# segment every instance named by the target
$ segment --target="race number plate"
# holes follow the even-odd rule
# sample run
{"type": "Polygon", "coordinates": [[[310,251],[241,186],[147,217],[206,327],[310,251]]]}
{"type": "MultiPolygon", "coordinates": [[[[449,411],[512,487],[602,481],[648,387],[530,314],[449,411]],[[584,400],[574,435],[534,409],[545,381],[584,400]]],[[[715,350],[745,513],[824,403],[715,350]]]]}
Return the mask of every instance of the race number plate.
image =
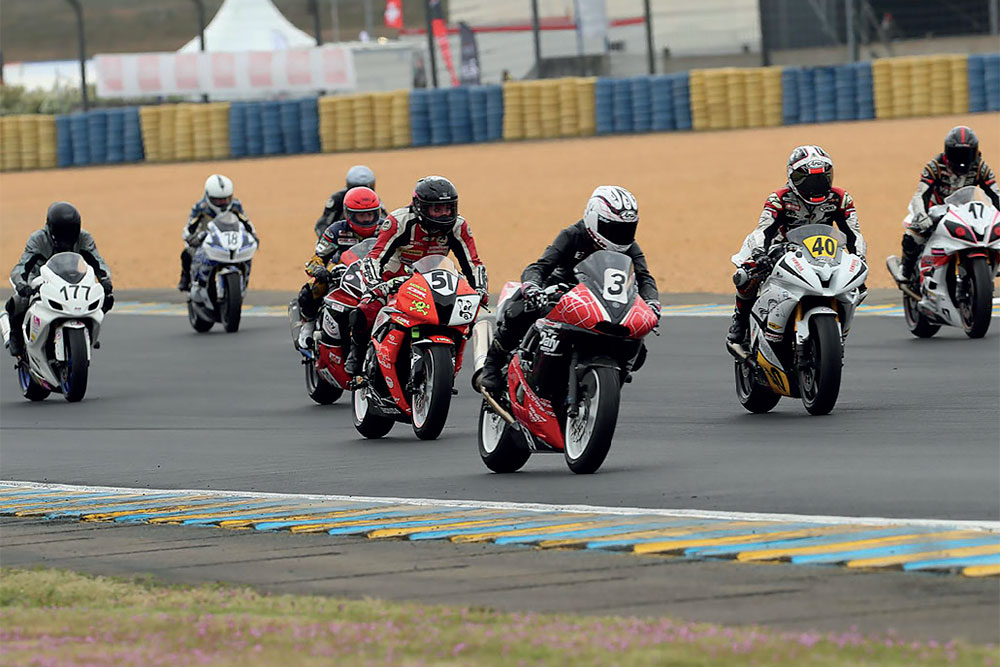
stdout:
{"type": "Polygon", "coordinates": [[[831,258],[835,257],[838,247],[838,241],[832,237],[825,235],[815,235],[807,238],[803,240],[803,244],[812,257],[819,259],[822,258],[831,258]]]}

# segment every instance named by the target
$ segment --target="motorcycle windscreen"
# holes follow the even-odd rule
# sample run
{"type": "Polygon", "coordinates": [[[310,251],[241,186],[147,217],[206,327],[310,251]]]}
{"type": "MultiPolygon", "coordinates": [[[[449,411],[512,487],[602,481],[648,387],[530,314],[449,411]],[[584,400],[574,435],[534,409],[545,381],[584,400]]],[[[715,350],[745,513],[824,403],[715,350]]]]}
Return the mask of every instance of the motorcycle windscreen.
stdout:
{"type": "Polygon", "coordinates": [[[236,215],[230,211],[228,211],[215,217],[212,221],[220,232],[229,232],[234,231],[238,232],[242,230],[242,227],[240,222],[236,215]]]}
{"type": "Polygon", "coordinates": [[[608,313],[610,322],[618,324],[626,314],[630,305],[637,295],[637,289],[632,261],[627,255],[615,251],[601,250],[590,255],[575,267],[574,272],[579,282],[585,285],[600,301],[608,313]]]}
{"type": "Polygon", "coordinates": [[[977,188],[976,186],[966,186],[961,188],[950,195],[944,200],[944,204],[958,206],[969,203],[976,200],[977,188]]]}
{"type": "Polygon", "coordinates": [[[46,263],[45,266],[62,279],[71,284],[78,284],[86,277],[89,267],[81,255],[71,252],[64,252],[53,255],[46,263]]]}
{"type": "Polygon", "coordinates": [[[419,273],[427,273],[433,270],[445,270],[458,275],[458,270],[454,264],[447,256],[441,255],[427,255],[416,261],[412,267],[413,271],[419,273]]]}
{"type": "Polygon", "coordinates": [[[376,244],[377,238],[371,237],[353,245],[341,255],[340,263],[348,264],[367,257],[376,244]]]}
{"type": "Polygon", "coordinates": [[[804,251],[804,255],[810,263],[823,263],[831,265],[839,264],[843,255],[847,238],[844,233],[830,225],[816,224],[809,224],[787,231],[786,238],[789,242],[799,245],[804,251]]]}

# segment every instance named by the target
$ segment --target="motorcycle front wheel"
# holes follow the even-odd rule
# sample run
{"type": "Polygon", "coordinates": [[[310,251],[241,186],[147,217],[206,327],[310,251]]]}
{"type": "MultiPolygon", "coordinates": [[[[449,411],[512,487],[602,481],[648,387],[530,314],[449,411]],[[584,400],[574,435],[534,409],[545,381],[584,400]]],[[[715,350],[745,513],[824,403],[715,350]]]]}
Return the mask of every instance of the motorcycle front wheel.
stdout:
{"type": "Polygon", "coordinates": [[[965,286],[965,293],[959,303],[959,309],[964,331],[969,338],[982,338],[987,332],[990,326],[992,311],[992,291],[993,283],[990,269],[984,257],[975,257],[964,260],[962,264],[964,276],[959,276],[965,286]]]}
{"type": "Polygon", "coordinates": [[[236,272],[226,273],[224,280],[224,285],[225,293],[222,299],[222,304],[223,325],[226,332],[230,333],[237,332],[240,326],[242,303],[242,287],[240,274],[236,272]]]}
{"type": "Polygon", "coordinates": [[[65,400],[69,402],[77,402],[83,399],[87,389],[89,370],[89,364],[86,335],[83,329],[75,328],[64,328],[64,342],[66,350],[66,360],[62,369],[61,386],[65,400]]]}
{"type": "Polygon", "coordinates": [[[454,380],[454,364],[450,349],[444,345],[429,345],[422,348],[424,376],[419,386],[415,388],[411,401],[413,430],[421,440],[432,440],[437,438],[443,430],[448,416],[454,380]]]}
{"type": "Polygon", "coordinates": [[[781,396],[766,386],[762,385],[756,381],[754,368],[750,363],[742,361],[735,361],[735,380],[738,399],[742,406],[748,411],[755,414],[762,414],[768,412],[775,407],[780,400],[781,396]]]}
{"type": "Polygon", "coordinates": [[[478,435],[478,445],[481,458],[486,466],[492,471],[498,473],[512,473],[524,466],[531,454],[523,435],[492,410],[484,400],[480,408],[478,435]]]}
{"type": "Polygon", "coordinates": [[[580,399],[576,417],[566,417],[564,432],[564,456],[570,470],[578,474],[591,474],[598,470],[607,456],[616,427],[620,401],[619,372],[608,367],[589,367],[583,374],[579,382],[580,399]]]}
{"type": "Polygon", "coordinates": [[[843,349],[837,321],[832,315],[814,316],[809,322],[810,335],[805,344],[808,348],[806,355],[808,362],[800,364],[797,370],[801,399],[807,411],[813,415],[824,415],[831,412],[837,401],[841,384],[843,349]]]}

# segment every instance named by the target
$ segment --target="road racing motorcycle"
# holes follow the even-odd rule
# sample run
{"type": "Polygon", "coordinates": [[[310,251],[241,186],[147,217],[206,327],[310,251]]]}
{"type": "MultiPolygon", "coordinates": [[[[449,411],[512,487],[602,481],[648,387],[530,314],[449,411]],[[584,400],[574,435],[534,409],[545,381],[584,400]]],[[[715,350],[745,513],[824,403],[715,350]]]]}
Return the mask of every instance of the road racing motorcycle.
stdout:
{"type": "Polygon", "coordinates": [[[461,368],[465,344],[481,306],[481,298],[458,271],[451,260],[441,255],[427,255],[413,264],[411,274],[392,279],[386,287],[396,292],[375,317],[363,367],[364,384],[352,393],[355,427],[365,438],[378,438],[387,434],[395,422],[411,423],[415,433],[420,439],[429,440],[439,437],[447,419],[456,375],[461,368]]]}
{"type": "MultiPolygon", "coordinates": [[[[575,267],[577,286],[555,285],[545,288],[552,308],[529,329],[504,371],[507,393],[495,397],[484,391],[479,420],[479,454],[487,467],[497,473],[516,472],[536,452],[562,453],[571,471],[583,474],[597,472],[607,456],[617,424],[621,387],[645,361],[644,337],[656,328],[659,319],[638,293],[631,259],[626,254],[603,250],[590,255],[575,267]]],[[[500,306],[520,287],[519,283],[508,283],[501,292],[500,306]]]]}
{"type": "Polygon", "coordinates": [[[248,285],[252,259],[258,247],[258,241],[244,226],[232,211],[228,211],[209,221],[204,239],[195,254],[191,269],[191,286],[187,302],[189,322],[196,332],[203,333],[209,331],[216,322],[221,322],[226,332],[237,332],[240,326],[242,305],[248,285]]]}
{"type": "MultiPolygon", "coordinates": [[[[769,412],[783,396],[799,397],[811,415],[828,414],[835,406],[840,390],[844,347],[856,310],[867,294],[861,287],[868,274],[867,264],[862,258],[847,251],[845,234],[829,225],[811,224],[788,231],[787,242],[774,245],[767,251],[775,266],[761,286],[758,297],[751,309],[749,340],[741,344],[727,342],[727,350],[735,357],[735,381],[739,402],[751,413],[769,412]]],[[[745,274],[742,282],[762,274],[742,267],[750,260],[750,248],[745,247],[731,259],[745,274]]]]}
{"type": "Polygon", "coordinates": [[[309,348],[299,348],[298,341],[302,324],[297,299],[290,302],[288,309],[293,344],[302,357],[302,363],[305,369],[305,383],[307,392],[311,399],[319,404],[325,405],[335,403],[347,388],[350,380],[345,369],[346,358],[350,341],[350,332],[341,330],[337,317],[356,308],[364,295],[364,287],[359,260],[367,256],[377,240],[373,237],[356,244],[341,254],[340,264],[331,268],[334,278],[330,285],[318,317],[318,325],[309,348]]]}
{"type": "MultiPolygon", "coordinates": [[[[32,401],[43,401],[53,391],[61,393],[69,403],[82,400],[87,390],[91,349],[99,347],[98,338],[104,317],[103,306],[105,294],[92,267],[76,252],[64,252],[53,255],[41,268],[39,275],[30,282],[33,291],[23,323],[24,358],[18,360],[17,368],[20,387],[25,398],[32,401]]],[[[0,331],[6,346],[10,336],[10,323],[6,312],[0,318],[0,331]]]]}
{"type": "MultiPolygon", "coordinates": [[[[937,225],[924,246],[918,265],[919,271],[913,282],[903,281],[900,257],[892,255],[886,260],[887,268],[903,294],[903,309],[908,328],[914,336],[925,338],[933,336],[943,325],[961,327],[969,338],[982,338],[989,329],[992,311],[993,280],[1000,265],[1000,212],[990,204],[975,199],[976,187],[968,186],[958,190],[944,200],[943,204],[931,207],[929,213],[937,225]]],[[[903,227],[909,227],[911,217],[907,216],[903,227]]]]}

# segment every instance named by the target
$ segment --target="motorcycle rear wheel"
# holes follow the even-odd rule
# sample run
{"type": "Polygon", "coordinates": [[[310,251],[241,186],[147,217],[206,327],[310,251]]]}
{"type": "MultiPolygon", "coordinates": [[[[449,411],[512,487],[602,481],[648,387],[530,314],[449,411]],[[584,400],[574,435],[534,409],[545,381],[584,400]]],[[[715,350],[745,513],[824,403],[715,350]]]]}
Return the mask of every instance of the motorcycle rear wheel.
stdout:
{"type": "Polygon", "coordinates": [[[754,375],[754,368],[747,362],[735,361],[735,380],[738,399],[742,406],[748,411],[755,414],[762,414],[768,412],[775,407],[782,397],[769,388],[758,383],[754,375]]]}
{"type": "Polygon", "coordinates": [[[432,440],[438,438],[446,423],[450,408],[451,392],[454,381],[454,367],[450,349],[443,345],[428,345],[420,352],[423,356],[424,378],[420,385],[414,393],[411,401],[414,433],[422,440],[432,440]]]}
{"type": "Polygon", "coordinates": [[[242,292],[241,277],[239,273],[233,272],[225,274],[224,283],[225,294],[222,299],[223,325],[226,332],[233,333],[239,330],[241,320],[242,298],[242,292]]]}
{"type": "Polygon", "coordinates": [[[364,437],[370,439],[376,439],[385,436],[392,428],[395,420],[374,413],[371,405],[367,397],[367,393],[370,389],[365,387],[352,391],[352,403],[355,429],[364,437]]]}
{"type": "Polygon", "coordinates": [[[903,309],[907,325],[912,335],[921,338],[929,338],[934,336],[941,327],[941,325],[933,323],[921,312],[917,306],[917,302],[908,295],[904,294],[903,299],[903,309]]]}
{"type": "Polygon", "coordinates": [[[564,457],[570,470],[578,474],[590,474],[596,472],[602,465],[610,449],[617,422],[620,400],[619,371],[605,367],[592,367],[585,370],[579,382],[581,399],[578,407],[579,411],[575,418],[566,418],[564,429],[564,457]]]}
{"type": "Polygon", "coordinates": [[[990,327],[992,311],[992,291],[993,283],[991,273],[985,258],[981,257],[976,257],[963,260],[963,266],[969,286],[968,299],[958,304],[964,331],[969,338],[983,338],[990,327]]]}
{"type": "Polygon", "coordinates": [[[83,399],[87,389],[89,372],[89,364],[86,335],[83,329],[73,328],[67,328],[63,330],[66,350],[66,360],[63,367],[61,381],[63,394],[66,401],[71,402],[77,402],[83,399]]]}
{"type": "Polygon", "coordinates": [[[305,370],[305,384],[309,397],[318,404],[323,405],[327,405],[335,403],[343,394],[343,389],[335,385],[329,383],[321,377],[315,367],[315,360],[309,360],[304,364],[305,370]]]}
{"type": "Polygon", "coordinates": [[[478,430],[478,448],[483,463],[494,473],[512,473],[524,466],[531,454],[523,435],[498,415],[483,401],[480,411],[478,430]]]}
{"type": "Polygon", "coordinates": [[[17,366],[19,382],[23,396],[30,401],[40,401],[44,400],[50,395],[51,391],[45,388],[32,377],[26,366],[26,362],[20,362],[17,366]]]}
{"type": "Polygon", "coordinates": [[[812,365],[807,368],[799,367],[797,371],[802,403],[811,415],[825,415],[831,412],[837,401],[841,385],[843,350],[839,329],[836,319],[831,315],[814,316],[809,322],[810,336],[806,343],[811,349],[812,365]]]}
{"type": "Polygon", "coordinates": [[[189,299],[187,305],[189,322],[195,331],[199,333],[204,333],[209,331],[213,327],[214,323],[212,320],[203,319],[196,311],[190,300],[189,299]]]}

